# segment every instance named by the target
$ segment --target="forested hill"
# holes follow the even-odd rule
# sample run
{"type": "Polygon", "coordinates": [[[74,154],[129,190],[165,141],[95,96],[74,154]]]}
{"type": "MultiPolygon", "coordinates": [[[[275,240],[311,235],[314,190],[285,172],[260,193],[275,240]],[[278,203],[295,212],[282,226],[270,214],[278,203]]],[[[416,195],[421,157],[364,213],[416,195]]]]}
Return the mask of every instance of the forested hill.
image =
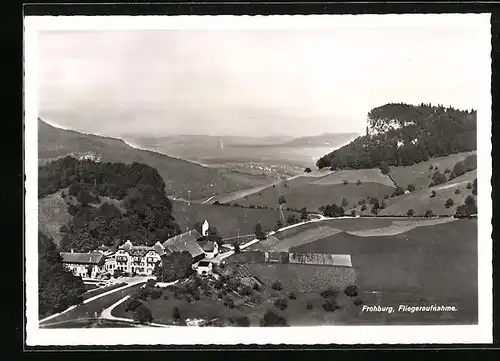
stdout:
{"type": "Polygon", "coordinates": [[[409,165],[435,157],[445,156],[449,154],[477,150],[476,132],[477,110],[458,110],[451,107],[447,108],[440,105],[436,106],[429,104],[412,105],[401,103],[391,103],[372,109],[368,114],[367,134],[357,138],[347,145],[324,156],[317,161],[317,168],[330,167],[334,169],[350,168],[357,169],[378,167],[382,161],[392,166],[409,165]]]}
{"type": "Polygon", "coordinates": [[[119,163],[95,162],[91,160],[79,160],[72,157],[65,157],[39,167],[39,198],[59,191],[68,204],[68,211],[73,218],[68,224],[62,226],[63,237],[60,244],[62,250],[91,251],[103,244],[111,246],[129,239],[135,244],[144,244],[151,245],[158,241],[163,241],[179,233],[180,229],[172,214],[172,206],[164,191],[165,184],[157,170],[145,164],[135,163],[130,165],[119,163]]]}
{"type": "Polygon", "coordinates": [[[135,162],[147,164],[157,169],[164,180],[167,194],[173,196],[187,198],[189,194],[194,199],[235,191],[251,186],[225,178],[224,174],[218,169],[205,167],[180,159],[154,152],[134,148],[126,144],[123,140],[113,138],[81,133],[76,131],[67,130],[54,127],[39,119],[38,124],[38,151],[39,163],[43,164],[48,161],[69,155],[81,156],[92,155],[99,159],[110,162],[122,162],[128,164],[135,162]]]}

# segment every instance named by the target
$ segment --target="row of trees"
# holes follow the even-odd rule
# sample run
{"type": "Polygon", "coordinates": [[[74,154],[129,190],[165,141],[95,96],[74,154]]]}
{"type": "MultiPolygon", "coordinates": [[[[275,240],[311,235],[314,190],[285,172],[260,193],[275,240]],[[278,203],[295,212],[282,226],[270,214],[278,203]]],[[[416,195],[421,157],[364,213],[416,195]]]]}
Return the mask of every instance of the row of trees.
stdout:
{"type": "Polygon", "coordinates": [[[425,104],[416,106],[401,103],[397,104],[392,103],[371,110],[368,114],[369,129],[381,131],[378,135],[367,135],[356,138],[353,142],[320,158],[315,165],[319,168],[329,167],[335,169],[351,168],[353,169],[376,168],[384,161],[383,172],[388,172],[386,166],[405,166],[428,160],[434,157],[445,156],[450,154],[475,150],[477,146],[476,141],[476,124],[477,114],[476,110],[464,111],[425,104]]]}
{"type": "Polygon", "coordinates": [[[85,287],[81,278],[73,275],[73,273],[65,269],[60,255],[52,239],[41,232],[38,233],[38,260],[39,274],[38,278],[39,298],[39,315],[42,316],[59,312],[72,305],[80,303],[83,300],[81,296],[85,291],[85,287]]]}

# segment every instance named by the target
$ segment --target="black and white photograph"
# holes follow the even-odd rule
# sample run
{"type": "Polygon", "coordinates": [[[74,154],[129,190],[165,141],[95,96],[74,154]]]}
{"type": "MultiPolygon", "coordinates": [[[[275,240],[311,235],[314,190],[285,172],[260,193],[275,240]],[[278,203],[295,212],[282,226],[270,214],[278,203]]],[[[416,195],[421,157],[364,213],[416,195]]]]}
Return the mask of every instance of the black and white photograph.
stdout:
{"type": "Polygon", "coordinates": [[[29,17],[25,19],[26,291],[27,338],[33,345],[297,343],[482,343],[491,341],[492,304],[491,241],[491,53],[490,16],[486,14],[403,15],[79,17],[29,17]]]}

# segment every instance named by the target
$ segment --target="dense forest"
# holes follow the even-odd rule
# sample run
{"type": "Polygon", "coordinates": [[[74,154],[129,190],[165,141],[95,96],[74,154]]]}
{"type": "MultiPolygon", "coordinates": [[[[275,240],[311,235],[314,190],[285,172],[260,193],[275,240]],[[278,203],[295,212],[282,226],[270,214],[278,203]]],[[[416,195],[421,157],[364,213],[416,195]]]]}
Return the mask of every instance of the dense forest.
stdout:
{"type": "Polygon", "coordinates": [[[69,306],[78,303],[82,300],[81,296],[85,291],[85,287],[81,278],[75,276],[64,268],[61,258],[52,239],[39,232],[38,238],[39,280],[38,278],[39,288],[39,316],[43,316],[64,310],[69,306]]]}
{"type": "Polygon", "coordinates": [[[72,221],[62,226],[61,231],[65,233],[61,243],[61,250],[90,251],[103,244],[110,246],[129,239],[135,244],[151,245],[180,233],[180,229],[172,214],[172,206],[164,191],[165,183],[155,169],[145,164],[135,163],[128,165],[121,163],[100,163],[89,160],[78,160],[69,156],[39,167],[39,198],[67,188],[68,192],[61,195],[68,201],[68,211],[73,217],[72,221]],[[109,199],[115,199],[121,202],[108,202],[109,199]]]}
{"type": "Polygon", "coordinates": [[[379,167],[380,163],[385,162],[390,166],[406,166],[435,157],[445,156],[454,153],[471,151],[477,149],[476,132],[476,124],[477,114],[476,110],[458,110],[451,107],[433,106],[429,104],[411,105],[400,103],[391,103],[371,110],[368,114],[367,134],[357,138],[349,144],[330,153],[319,159],[316,164],[318,168],[330,167],[334,170],[347,168],[358,169],[379,167]]]}

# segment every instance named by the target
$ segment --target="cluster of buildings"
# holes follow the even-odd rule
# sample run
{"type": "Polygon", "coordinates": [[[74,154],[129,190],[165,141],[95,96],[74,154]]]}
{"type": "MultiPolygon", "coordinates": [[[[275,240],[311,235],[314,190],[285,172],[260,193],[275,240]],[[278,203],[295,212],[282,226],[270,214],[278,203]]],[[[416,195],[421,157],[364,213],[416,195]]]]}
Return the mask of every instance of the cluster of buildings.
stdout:
{"type": "Polygon", "coordinates": [[[193,263],[196,263],[203,259],[211,259],[217,256],[219,252],[218,243],[207,241],[206,238],[209,222],[205,221],[202,227],[202,234],[196,230],[192,230],[168,239],[162,243],[158,242],[152,246],[135,245],[129,240],[117,248],[101,246],[97,250],[87,253],[65,252],[61,253],[62,260],[63,264],[77,276],[84,278],[89,278],[93,279],[98,278],[106,274],[113,275],[117,273],[148,276],[152,274],[157,263],[161,262],[163,256],[178,252],[187,251],[193,259],[193,263]]]}

